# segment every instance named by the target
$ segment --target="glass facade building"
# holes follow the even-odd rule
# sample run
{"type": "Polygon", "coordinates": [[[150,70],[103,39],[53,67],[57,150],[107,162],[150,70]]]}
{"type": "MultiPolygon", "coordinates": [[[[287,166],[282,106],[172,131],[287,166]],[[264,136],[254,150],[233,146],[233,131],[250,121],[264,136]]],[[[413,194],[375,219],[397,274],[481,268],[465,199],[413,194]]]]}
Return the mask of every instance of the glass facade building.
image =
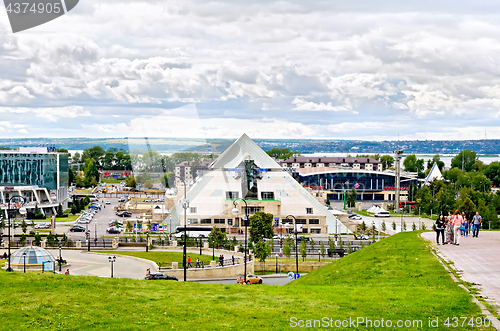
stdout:
{"type": "MultiPolygon", "coordinates": [[[[339,200],[343,199],[343,191],[355,188],[358,193],[358,199],[363,200],[383,200],[383,194],[377,194],[377,192],[394,190],[395,184],[395,174],[389,173],[384,173],[372,171],[340,171],[336,172],[330,172],[311,174],[298,174],[298,179],[301,184],[306,187],[310,187],[314,189],[328,190],[334,192],[338,192],[339,194],[328,195],[330,200],[339,200]]],[[[415,185],[417,182],[417,178],[401,176],[401,190],[407,190],[411,182],[415,185]]]]}
{"type": "Polygon", "coordinates": [[[0,185],[6,186],[29,185],[34,185],[51,190],[56,190],[61,187],[69,186],[68,163],[68,154],[48,153],[18,153],[14,152],[0,153],[0,185]]]}

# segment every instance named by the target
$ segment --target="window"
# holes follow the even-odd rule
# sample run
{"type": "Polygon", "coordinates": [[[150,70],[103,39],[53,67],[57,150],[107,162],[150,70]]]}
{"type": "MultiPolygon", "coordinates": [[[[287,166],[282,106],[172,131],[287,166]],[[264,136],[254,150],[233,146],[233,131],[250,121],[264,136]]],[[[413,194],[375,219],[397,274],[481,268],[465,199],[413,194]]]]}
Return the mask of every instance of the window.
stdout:
{"type": "Polygon", "coordinates": [[[226,194],[226,199],[232,199],[232,200],[240,198],[239,197],[239,192],[235,191],[227,191],[226,194]]]}
{"type": "Polygon", "coordinates": [[[308,233],[308,229],[307,228],[303,228],[302,231],[302,233],[308,233]]]}
{"type": "Polygon", "coordinates": [[[261,196],[262,200],[274,200],[274,192],[261,192],[261,196]]]}
{"type": "Polygon", "coordinates": [[[228,225],[231,226],[233,225],[233,220],[232,219],[228,219],[227,222],[228,225]]]}
{"type": "Polygon", "coordinates": [[[225,219],[214,219],[214,224],[225,224],[225,219]]]}
{"type": "Polygon", "coordinates": [[[309,219],[309,224],[317,224],[315,225],[319,224],[319,219],[309,219]]]}
{"type": "Polygon", "coordinates": [[[201,224],[209,224],[213,223],[211,221],[211,219],[201,219],[201,224]]]}
{"type": "Polygon", "coordinates": [[[313,208],[306,208],[306,214],[313,214],[313,208]]]}
{"type": "Polygon", "coordinates": [[[291,224],[293,223],[293,219],[282,219],[282,224],[288,224],[286,223],[291,224]]]}
{"type": "Polygon", "coordinates": [[[257,212],[261,211],[261,207],[257,206],[251,206],[249,207],[245,207],[246,210],[248,214],[253,214],[257,212]]]}
{"type": "Polygon", "coordinates": [[[188,224],[198,224],[198,219],[188,219],[188,224]]]}
{"type": "Polygon", "coordinates": [[[297,219],[296,222],[296,224],[306,224],[306,219],[297,219]]]}
{"type": "Polygon", "coordinates": [[[197,207],[190,207],[190,213],[192,214],[196,214],[197,212],[197,207]]]}
{"type": "Polygon", "coordinates": [[[321,233],[321,229],[311,229],[310,233],[313,234],[319,234],[321,233]]]}
{"type": "Polygon", "coordinates": [[[224,233],[226,232],[226,228],[220,228],[221,232],[224,233]]]}

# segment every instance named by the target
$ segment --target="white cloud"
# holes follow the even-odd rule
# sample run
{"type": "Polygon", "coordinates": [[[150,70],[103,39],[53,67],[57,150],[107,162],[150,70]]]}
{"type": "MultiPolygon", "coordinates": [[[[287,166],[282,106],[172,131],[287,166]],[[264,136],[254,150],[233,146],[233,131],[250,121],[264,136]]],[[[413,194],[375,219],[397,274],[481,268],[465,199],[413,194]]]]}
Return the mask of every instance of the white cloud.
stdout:
{"type": "MultiPolygon", "coordinates": [[[[25,130],[34,135],[45,131],[48,122],[65,122],[58,132],[73,136],[114,135],[143,125],[159,135],[175,132],[181,136],[192,133],[173,127],[189,128],[189,122],[176,113],[168,114],[163,111],[188,103],[196,103],[203,126],[210,129],[209,136],[239,136],[244,127],[255,133],[283,135],[287,137],[322,137],[329,134],[334,136],[361,118],[364,123],[376,123],[367,130],[357,130],[358,138],[396,136],[404,121],[412,121],[417,128],[409,127],[409,135],[429,135],[440,128],[439,119],[446,119],[466,131],[469,126],[496,125],[500,103],[500,24],[495,9],[500,5],[488,1],[488,9],[482,5],[457,2],[451,7],[425,0],[419,4],[391,1],[376,5],[368,1],[303,2],[293,1],[170,1],[88,0],[79,4],[69,14],[33,30],[13,35],[4,31],[0,36],[1,53],[0,110],[10,123],[21,124],[34,117],[25,130]],[[143,116],[160,113],[168,120],[159,124],[143,116]],[[481,123],[469,121],[478,111],[482,115],[481,123]],[[172,131],[166,132],[161,125],[170,125],[172,131]],[[115,128],[116,116],[120,116],[120,124],[115,128]],[[331,112],[327,119],[322,112],[331,112]]],[[[7,16],[1,16],[0,26],[7,26],[7,16]]]]}

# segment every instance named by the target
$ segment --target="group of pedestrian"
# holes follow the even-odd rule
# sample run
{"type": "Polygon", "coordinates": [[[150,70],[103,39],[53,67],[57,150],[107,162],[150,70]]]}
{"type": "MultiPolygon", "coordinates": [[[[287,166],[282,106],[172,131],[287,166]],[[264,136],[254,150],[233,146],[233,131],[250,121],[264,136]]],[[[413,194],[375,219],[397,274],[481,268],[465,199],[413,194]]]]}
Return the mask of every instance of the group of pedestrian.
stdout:
{"type": "Polygon", "coordinates": [[[459,245],[459,238],[468,236],[472,229],[473,237],[478,237],[479,229],[482,219],[478,211],[471,221],[467,219],[465,212],[461,213],[458,209],[454,211],[456,212],[450,211],[446,217],[441,213],[435,223],[436,233],[436,241],[439,246],[439,239],[441,236],[441,241],[443,245],[448,244],[459,245]]]}
{"type": "Polygon", "coordinates": [[[224,257],[222,253],[219,257],[219,262],[221,267],[225,266],[224,265],[224,257]]]}

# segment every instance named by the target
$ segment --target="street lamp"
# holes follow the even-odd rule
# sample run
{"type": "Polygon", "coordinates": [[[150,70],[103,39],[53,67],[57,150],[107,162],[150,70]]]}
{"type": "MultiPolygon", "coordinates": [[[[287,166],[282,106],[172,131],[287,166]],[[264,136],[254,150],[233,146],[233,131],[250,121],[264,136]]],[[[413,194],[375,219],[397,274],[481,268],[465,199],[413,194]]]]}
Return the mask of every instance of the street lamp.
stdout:
{"type": "Polygon", "coordinates": [[[298,251],[297,238],[298,232],[297,225],[296,221],[297,222],[296,218],[292,215],[288,215],[287,217],[286,215],[286,220],[290,219],[288,218],[290,217],[294,219],[294,224],[295,242],[296,260],[296,272],[297,276],[299,274],[298,267],[298,251]]]}
{"type": "Polygon", "coordinates": [[[244,202],[245,204],[245,217],[244,221],[245,231],[245,236],[244,257],[244,282],[246,285],[247,281],[247,229],[249,220],[248,213],[248,207],[247,203],[245,199],[239,198],[240,199],[235,199],[233,202],[234,207],[232,210],[233,215],[235,215],[235,216],[239,214],[239,211],[237,207],[237,201],[240,200],[244,202]]]}
{"type": "Polygon", "coordinates": [[[147,235],[146,248],[146,252],[148,252],[148,251],[149,247],[148,249],[149,243],[149,232],[148,230],[147,235]]]}
{"type": "MultiPolygon", "coordinates": [[[[12,196],[9,200],[8,198],[8,203],[7,216],[9,225],[8,230],[8,268],[5,270],[8,272],[13,272],[13,270],[11,267],[11,254],[10,250],[11,244],[11,238],[10,230],[11,226],[13,226],[10,216],[11,208],[10,210],[10,205],[14,198],[17,198],[22,200],[23,204],[27,201],[21,196],[12,196]]],[[[26,209],[22,206],[19,210],[20,214],[24,214],[26,213],[26,209]]]]}
{"type": "Polygon", "coordinates": [[[23,255],[24,272],[25,274],[26,272],[26,252],[23,252],[22,256],[23,255]]]}
{"type": "Polygon", "coordinates": [[[112,256],[114,257],[108,257],[108,260],[111,264],[111,278],[113,278],[113,265],[116,261],[116,256],[112,256]]]}
{"type": "Polygon", "coordinates": [[[319,262],[321,262],[321,250],[318,250],[319,262]]]}
{"type": "Polygon", "coordinates": [[[175,177],[182,181],[184,186],[184,198],[185,199],[181,200],[183,209],[184,209],[184,236],[183,255],[184,275],[184,281],[186,281],[186,277],[187,271],[186,266],[186,259],[187,251],[186,253],[187,243],[187,227],[186,229],[187,223],[187,208],[189,208],[189,201],[187,198],[187,193],[186,189],[187,187],[186,183],[185,178],[179,177],[175,177]]]}
{"type": "Polygon", "coordinates": [[[62,268],[62,255],[61,253],[62,247],[63,246],[59,245],[59,272],[61,272],[62,268]]]}

